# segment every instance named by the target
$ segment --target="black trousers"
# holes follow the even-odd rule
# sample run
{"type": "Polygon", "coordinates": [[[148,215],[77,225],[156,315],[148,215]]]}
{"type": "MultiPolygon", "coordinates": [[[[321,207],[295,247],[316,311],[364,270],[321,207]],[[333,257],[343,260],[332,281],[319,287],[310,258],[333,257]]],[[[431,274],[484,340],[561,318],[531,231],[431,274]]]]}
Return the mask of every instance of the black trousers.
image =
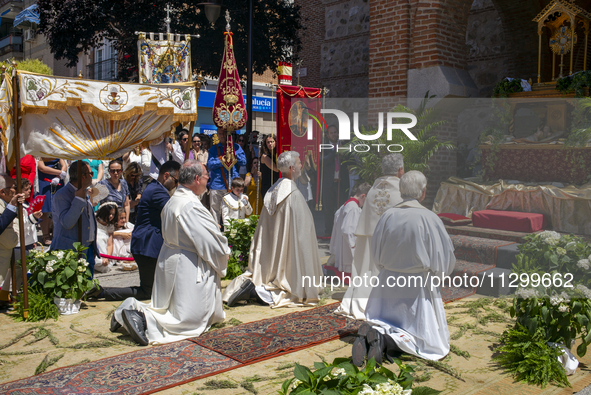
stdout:
{"type": "Polygon", "coordinates": [[[150,300],[154,281],[155,271],[158,259],[137,254],[133,256],[138,266],[140,278],[140,287],[132,287],[116,288],[112,287],[104,288],[100,297],[104,297],[106,300],[115,301],[122,301],[129,297],[133,297],[139,300],[150,300]]]}

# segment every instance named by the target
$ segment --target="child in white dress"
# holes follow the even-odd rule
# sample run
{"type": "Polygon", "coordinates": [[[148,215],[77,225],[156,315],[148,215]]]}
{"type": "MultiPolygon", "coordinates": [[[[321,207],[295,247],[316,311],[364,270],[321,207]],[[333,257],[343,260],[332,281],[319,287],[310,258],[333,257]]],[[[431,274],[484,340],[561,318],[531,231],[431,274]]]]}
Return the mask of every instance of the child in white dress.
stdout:
{"type": "Polygon", "coordinates": [[[231,188],[232,186],[232,192],[224,196],[222,200],[222,217],[224,226],[226,230],[229,225],[229,219],[245,219],[247,215],[252,214],[253,210],[249,202],[248,196],[244,194],[244,179],[237,177],[232,180],[231,188]]]}
{"type": "MultiPolygon", "coordinates": [[[[113,255],[117,257],[129,258],[133,258],[130,249],[131,235],[134,228],[133,224],[127,222],[126,213],[123,208],[118,208],[118,218],[116,230],[113,234],[113,255]]],[[[135,261],[123,260],[118,260],[116,264],[124,270],[136,270],[137,268],[135,261]]]]}
{"type": "MultiPolygon", "coordinates": [[[[108,255],[112,255],[113,245],[113,233],[115,229],[114,226],[116,222],[117,205],[113,202],[107,202],[100,205],[96,214],[97,224],[97,244],[100,254],[108,255]]],[[[113,265],[108,258],[103,257],[103,258],[95,264],[95,271],[103,273],[107,273],[113,265]]]]}

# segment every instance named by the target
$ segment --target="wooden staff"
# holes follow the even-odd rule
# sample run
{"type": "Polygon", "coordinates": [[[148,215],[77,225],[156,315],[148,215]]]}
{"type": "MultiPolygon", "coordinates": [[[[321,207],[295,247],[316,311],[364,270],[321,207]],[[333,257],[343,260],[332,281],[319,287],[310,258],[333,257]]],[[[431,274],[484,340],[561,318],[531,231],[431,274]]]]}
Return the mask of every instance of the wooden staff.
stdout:
{"type": "MultiPolygon", "coordinates": [[[[81,182],[82,174],[82,161],[78,159],[77,164],[77,187],[79,190],[82,186],[82,180],[81,182]]],[[[78,219],[78,241],[81,245],[83,244],[82,235],[82,212],[78,219]]],[[[83,76],[81,70],[78,78],[82,78],[83,76]]],[[[78,258],[82,258],[82,254],[79,254],[78,258]]],[[[86,209],[88,209],[88,204],[86,204],[86,209]]],[[[88,250],[87,253],[87,259],[89,258],[88,255],[88,250]]],[[[96,252],[93,251],[93,252],[96,256],[96,252]]]]}
{"type": "MultiPolygon", "coordinates": [[[[193,135],[192,135],[195,123],[195,121],[191,121],[189,127],[189,132],[187,144],[185,152],[185,162],[189,159],[189,155],[191,148],[189,144],[189,140],[192,142],[193,135]]],[[[194,159],[197,160],[196,156],[194,159]]],[[[182,140],[181,143],[179,144],[182,144],[182,140]]]]}
{"type": "Polygon", "coordinates": [[[256,202],[256,207],[257,215],[261,215],[258,212],[258,206],[260,191],[260,182],[262,177],[259,176],[258,173],[260,173],[261,151],[262,142],[263,138],[263,134],[259,132],[257,138],[259,150],[259,156],[257,164],[257,173],[256,187],[257,191],[256,202]]]}
{"type": "MultiPolygon", "coordinates": [[[[18,194],[22,193],[20,154],[19,118],[18,97],[19,90],[18,77],[16,67],[16,63],[13,59],[12,66],[13,109],[14,129],[14,151],[16,175],[16,193],[18,194]]],[[[23,204],[19,201],[17,203],[17,212],[19,227],[19,237],[20,243],[21,261],[23,288],[23,293],[24,307],[23,318],[28,318],[28,298],[27,275],[27,267],[25,243],[23,204]]],[[[13,290],[15,285],[13,281],[13,290]]]]}

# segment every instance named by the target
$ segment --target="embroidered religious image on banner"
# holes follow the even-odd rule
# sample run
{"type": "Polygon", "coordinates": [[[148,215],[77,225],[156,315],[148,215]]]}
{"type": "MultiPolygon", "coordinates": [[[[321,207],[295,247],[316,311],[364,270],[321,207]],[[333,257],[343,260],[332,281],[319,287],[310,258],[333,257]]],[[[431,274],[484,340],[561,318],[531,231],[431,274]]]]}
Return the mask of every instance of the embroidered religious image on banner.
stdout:
{"type": "Polygon", "coordinates": [[[181,34],[161,34],[154,40],[154,33],[146,33],[150,37],[148,38],[143,34],[139,35],[138,43],[139,65],[139,73],[140,83],[158,84],[165,83],[174,83],[191,81],[192,74],[191,67],[190,35],[185,35],[185,40],[181,41],[181,34]],[[169,39],[164,39],[167,35],[169,39]]]}
{"type": "Polygon", "coordinates": [[[277,132],[279,144],[278,147],[278,154],[284,151],[292,150],[298,152],[303,164],[306,157],[310,157],[310,164],[315,169],[317,168],[319,155],[318,148],[321,140],[321,131],[327,127],[324,120],[320,113],[321,105],[321,89],[315,88],[305,88],[297,86],[293,86],[279,85],[277,91],[277,132]],[[308,129],[310,125],[312,128],[311,139],[308,139],[308,129]]]}

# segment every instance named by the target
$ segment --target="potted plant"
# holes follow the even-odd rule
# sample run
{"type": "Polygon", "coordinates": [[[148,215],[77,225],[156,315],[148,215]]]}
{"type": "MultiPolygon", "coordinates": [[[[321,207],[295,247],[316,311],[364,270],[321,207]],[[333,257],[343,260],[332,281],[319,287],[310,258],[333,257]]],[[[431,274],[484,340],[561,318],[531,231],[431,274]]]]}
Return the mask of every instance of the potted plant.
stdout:
{"type": "Polygon", "coordinates": [[[223,279],[230,280],[241,275],[248,266],[249,252],[252,241],[258,222],[259,217],[256,215],[252,215],[245,219],[229,219],[229,224],[224,233],[227,238],[231,250],[231,254],[228,261],[227,275],[223,279]]]}
{"type": "Polygon", "coordinates": [[[79,243],[74,243],[74,250],[54,250],[47,252],[35,250],[30,251],[27,260],[30,273],[30,288],[37,293],[53,299],[61,314],[73,314],[78,312],[80,307],[80,300],[86,291],[90,290],[96,281],[92,279],[88,261],[84,258],[79,258],[86,248],[79,243]]]}

